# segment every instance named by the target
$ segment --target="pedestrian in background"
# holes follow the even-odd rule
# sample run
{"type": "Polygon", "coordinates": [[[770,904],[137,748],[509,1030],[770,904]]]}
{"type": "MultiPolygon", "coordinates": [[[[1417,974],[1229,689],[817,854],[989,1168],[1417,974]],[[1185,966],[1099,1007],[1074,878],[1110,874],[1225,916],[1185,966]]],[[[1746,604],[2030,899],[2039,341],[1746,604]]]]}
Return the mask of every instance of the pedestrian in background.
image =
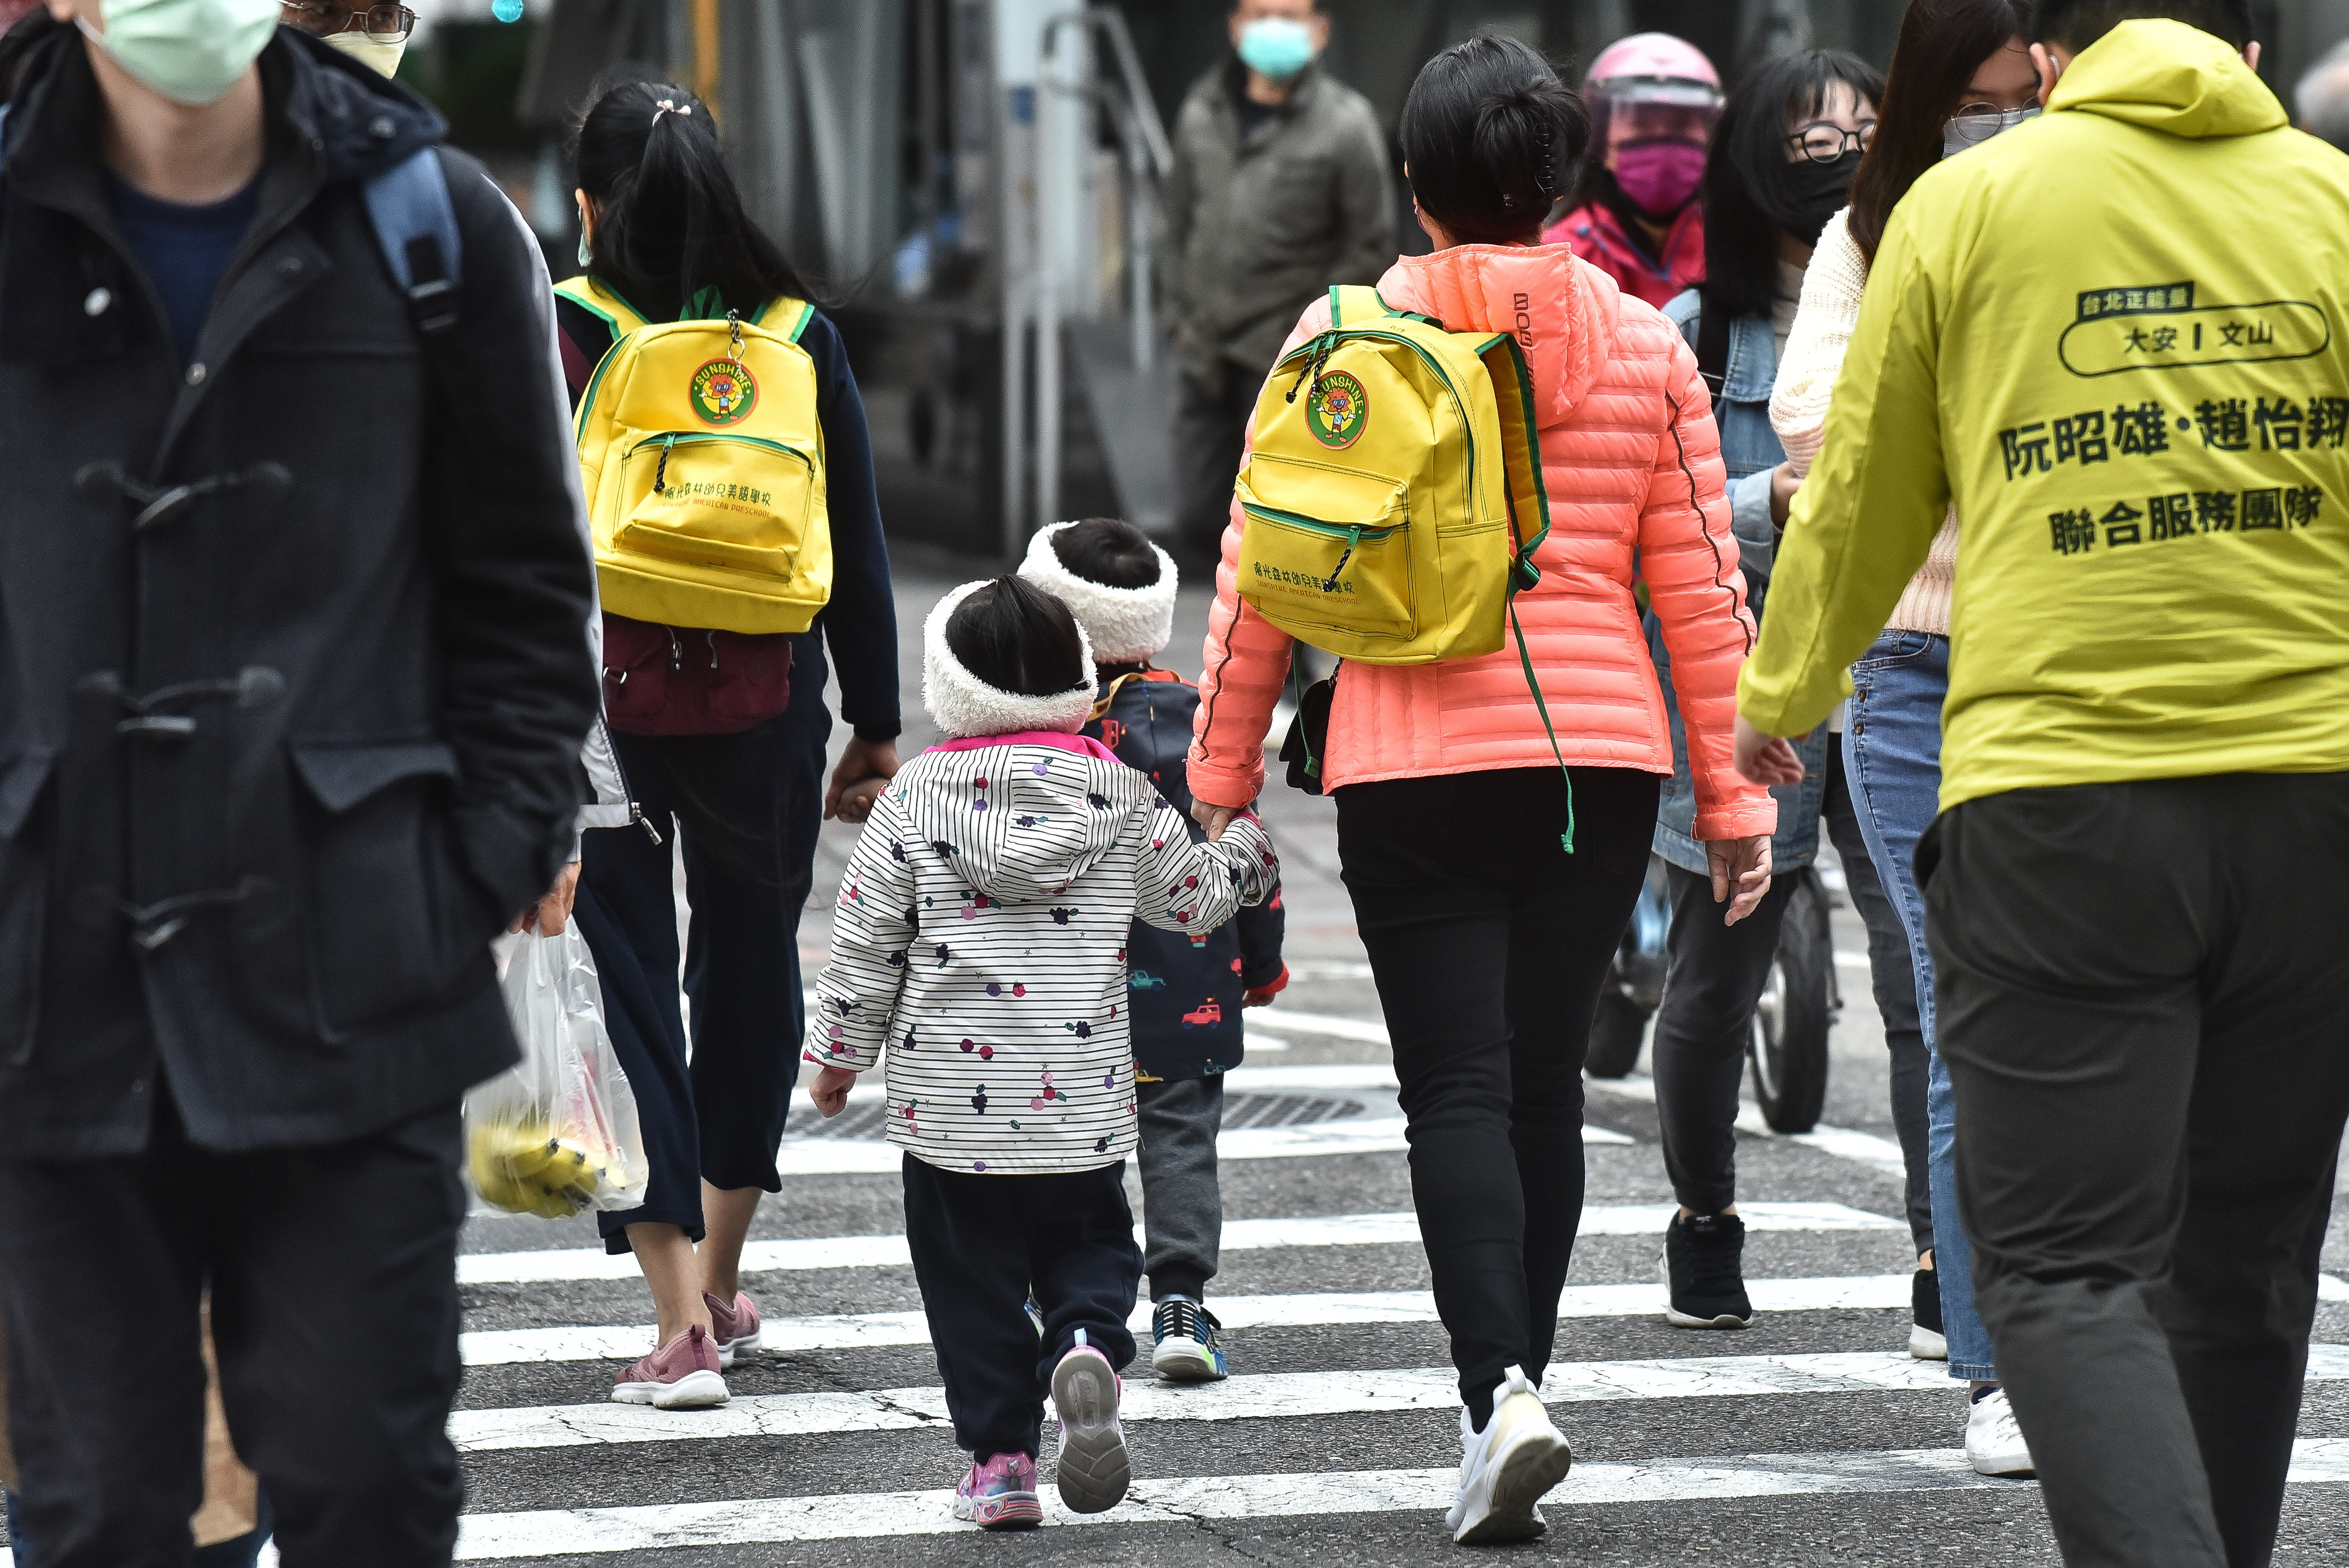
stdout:
{"type": "MultiPolygon", "coordinates": [[[[1278,887],[1214,932],[1174,933],[1134,920],[1127,942],[1140,1137],[1137,1156],[1144,1199],[1144,1265],[1153,1295],[1154,1367],[1171,1381],[1220,1380],[1229,1370],[1219,1321],[1206,1306],[1206,1285],[1218,1273],[1223,1215],[1216,1147],[1223,1119],[1225,1075],[1245,1060],[1244,1008],[1267,1004],[1288,983],[1281,951],[1286,920],[1278,887]]],[[[1140,772],[1187,819],[1192,804],[1185,764],[1199,699],[1195,686],[1149,663],[1171,641],[1178,583],[1177,564],[1130,522],[1099,517],[1047,527],[1032,539],[1019,575],[1067,604],[1086,633],[1095,657],[1099,696],[1082,731],[1140,772]]]]}
{"type": "Polygon", "coordinates": [[[1079,1513],[1102,1513],[1123,1499],[1131,1478],[1117,1375],[1136,1349],[1128,1325],[1141,1267],[1123,1174],[1138,1140],[1127,933],[1135,919],[1169,932],[1210,933],[1270,893],[1278,871],[1269,842],[1253,818],[1212,844],[1199,838],[1146,776],[1079,732],[1096,703],[1092,647],[1069,607],[1020,577],[967,583],[943,598],[925,623],[925,701],[948,740],[912,760],[876,806],[851,856],[805,1053],[823,1067],[811,1094],[825,1116],[838,1115],[857,1076],[885,1057],[889,1139],[902,1149],[906,1237],[957,1442],[974,1460],[956,1492],[955,1516],[999,1531],[1040,1523],[1036,1481],[1042,1398],[1050,1395],[1061,1421],[1056,1482],[1064,1503],[1079,1513]]]}
{"type": "Polygon", "coordinates": [[[440,119],[369,67],[278,24],[275,0],[148,10],[118,30],[103,7],[58,0],[9,102],[0,284],[0,469],[12,500],[0,538],[0,1276],[22,1519],[39,1568],[177,1568],[203,1492],[202,1294],[209,1282],[222,1396],[240,1455],[259,1475],[288,1562],[445,1563],[454,1544],[461,1481],[445,1423],[459,1381],[460,1096],[516,1055],[486,944],[549,887],[571,837],[578,754],[595,708],[570,440],[552,373],[543,263],[477,162],[440,147],[440,119]],[[129,1303],[142,1326],[94,1354],[90,1330],[129,1303]]]}
{"type": "Polygon", "coordinates": [[[1545,230],[1543,242],[1568,244],[1577,255],[1609,273],[1623,292],[1661,308],[1704,277],[1705,243],[1701,191],[1711,138],[1723,101],[1719,73],[1700,49],[1669,34],[1647,33],[1622,39],[1599,53],[1586,74],[1583,91],[1595,124],[1569,213],[1545,230]]]}
{"type": "MultiPolygon", "coordinates": [[[[1748,919],[1730,924],[1713,892],[1706,846],[1692,835],[1697,801],[1660,619],[1643,622],[1674,734],[1674,773],[1660,805],[1654,851],[1668,861],[1672,904],[1664,987],[1651,1056],[1665,1164],[1681,1207],[1665,1232],[1666,1320],[1681,1327],[1744,1328],[1754,1315],[1741,1268],[1744,1226],[1735,1209],[1738,1098],[1759,999],[1776,957],[1788,901],[1816,855],[1823,821],[1837,845],[1850,898],[1868,927],[1871,972],[1891,1058],[1891,1107],[1907,1169],[1907,1214],[1920,1260],[1934,1247],[1927,1179],[1925,1057],[1905,935],[1871,865],[1827,725],[1800,741],[1805,780],[1778,789],[1771,891],[1748,919]]],[[[1883,78],[1857,57],[1833,51],[1793,51],[1763,63],[1731,94],[1711,150],[1706,183],[1706,282],[1667,306],[1713,391],[1739,560],[1758,620],[1792,487],[1781,482],[1785,455],[1769,422],[1770,392],[1818,231],[1842,204],[1862,150],[1875,131],[1883,78]]],[[[1930,1268],[1920,1265],[1914,1286],[1910,1352],[1930,1357],[1940,1349],[1939,1302],[1930,1268]]]]}
{"type": "MultiPolygon", "coordinates": [[[[811,304],[795,340],[812,363],[833,570],[830,601],[808,634],[750,635],[604,615],[606,698],[616,756],[643,820],[635,827],[586,833],[576,915],[597,965],[613,1044],[635,1093],[652,1173],[642,1208],[597,1215],[608,1252],[634,1253],[653,1295],[657,1316],[654,1352],[618,1374],[614,1398],[676,1408],[726,1401],[722,1370],[761,1341],[757,1306],[740,1287],[740,1255],[762,1193],[781,1189],[775,1161],[796,1076],[803,1008],[796,939],[823,817],[861,821],[895,764],[898,721],[895,612],[864,407],[836,325],[811,304]],[[825,641],[840,655],[843,712],[857,731],[823,796],[825,641]],[[680,1007],[676,865],[682,856],[692,921],[682,958],[691,1033],[680,1007]]],[[[806,302],[812,290],[774,242],[748,217],[707,107],[676,84],[626,79],[600,85],[583,114],[574,145],[587,289],[555,303],[574,401],[585,396],[618,335],[611,301],[649,324],[738,315],[749,321],[779,298],[806,302]]]]}
{"type": "MultiPolygon", "coordinates": [[[[1672,735],[1642,635],[1632,581],[1635,552],[1671,650],[1716,896],[1741,920],[1767,892],[1775,802],[1732,770],[1732,689],[1752,636],[1714,426],[1692,354],[1664,317],[1538,232],[1590,130],[1583,107],[1537,52],[1516,39],[1482,36],[1439,53],[1419,74],[1403,109],[1400,141],[1431,255],[1402,257],[1377,284],[1390,308],[1430,315],[1455,331],[1512,332],[1526,349],[1551,529],[1534,554],[1539,582],[1515,596],[1524,647],[1411,666],[1344,663],[1336,676],[1320,778],[1337,802],[1339,858],[1381,997],[1409,1129],[1413,1197],[1463,1398],[1461,1485],[1447,1527],[1466,1542],[1523,1538],[1544,1529],[1536,1502],[1566,1472],[1568,1451],[1534,1392],[1547,1370],[1584,1198],[1582,1069],[1599,991],[1644,881],[1661,783],[1672,771],[1672,735]]],[[[1236,596],[1246,513],[1233,505],[1203,660],[1200,717],[1186,770],[1197,817],[1215,834],[1262,789],[1265,737],[1289,669],[1293,641],[1236,596]]],[[[1288,340],[1292,348],[1330,326],[1329,300],[1309,305],[1288,340]]]]}
{"type": "Polygon", "coordinates": [[[1318,0],[1237,0],[1226,21],[1235,52],[1193,83],[1176,117],[1174,170],[1164,195],[1167,312],[1182,367],[1175,436],[1177,525],[1183,542],[1211,560],[1220,539],[1256,396],[1300,308],[1333,285],[1371,283],[1394,254],[1394,196],[1384,134],[1369,102],[1318,64],[1330,28],[1318,0]]]}
{"type": "Polygon", "coordinates": [[[1886,223],[1820,453],[1796,500],[1762,640],[1741,686],[1740,763],[1773,783],[1793,758],[1756,761],[1762,736],[1806,731],[1850,688],[1847,676],[1930,555],[1953,498],[1966,531],[1955,564],[1939,816],[1916,850],[1940,1007],[1937,1042],[1955,1087],[1958,1186],[1982,1312],[2067,1563],[2105,1568],[2250,1568],[2271,1559],[2291,1460],[2338,1150],[2349,1108],[2349,969],[2340,958],[2335,892],[2349,876],[2349,634],[2338,602],[2349,568],[2349,349],[2340,332],[2349,266],[2349,162],[2298,131],[2260,79],[2245,0],[2041,0],[2033,54],[2046,114],[1921,174],[1886,223]],[[2147,224],[2189,193],[2196,222],[2147,224]],[[2290,242],[2245,242],[2292,213],[2290,242]]]}
{"type": "MultiPolygon", "coordinates": [[[[2032,1455],[1996,1375],[1992,1342],[1975,1305],[1971,1245],[1960,1219],[1955,1157],[1956,1113],[1947,1065],[1935,1051],[1937,1001],[1914,850],[1937,811],[1943,707],[1949,692],[1951,602],[1959,548],[1959,521],[1952,509],[1880,634],[1852,667],[1853,696],[1842,720],[1837,761],[1852,791],[1868,859],[1898,913],[1916,980],[1914,1005],[1927,1053],[1928,1171],[1936,1237],[1930,1276],[1919,1277],[1918,1305],[1937,1301],[1951,1377],[1971,1385],[1964,1446],[1971,1467],[1983,1475],[2028,1475],[2032,1455]]],[[[1884,120],[1852,186],[1850,208],[1830,220],[1814,255],[1769,411],[1787,454],[1777,490],[1801,482],[1819,448],[1839,385],[1847,396],[1868,381],[1864,368],[1847,378],[1845,364],[1877,249],[1894,208],[1925,171],[2038,116],[2038,79],[2028,55],[2028,0],[1915,0],[1904,16],[1886,93],[1884,120]]]]}

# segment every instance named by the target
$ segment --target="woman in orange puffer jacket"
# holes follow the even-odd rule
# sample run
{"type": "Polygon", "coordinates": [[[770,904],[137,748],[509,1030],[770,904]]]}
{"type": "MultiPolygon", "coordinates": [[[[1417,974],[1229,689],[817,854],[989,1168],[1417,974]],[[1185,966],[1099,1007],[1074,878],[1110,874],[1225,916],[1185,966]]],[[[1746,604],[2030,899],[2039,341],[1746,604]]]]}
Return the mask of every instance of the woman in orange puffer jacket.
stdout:
{"type": "MultiPolygon", "coordinates": [[[[1417,667],[1345,664],[1338,676],[1321,775],[1338,803],[1340,861],[1386,1014],[1410,1132],[1413,1194],[1464,1394],[1464,1480],[1451,1524],[1458,1539],[1500,1539],[1540,1529],[1533,1501],[1563,1472],[1565,1447],[1527,1387],[1547,1367],[1583,1195],[1580,1070],[1598,991],[1645,875],[1661,780],[1673,771],[1673,742],[1633,595],[1635,560],[1664,630],[1699,801],[1694,835],[1708,841],[1716,897],[1737,920],[1767,891],[1775,802],[1732,769],[1734,683],[1753,639],[1713,418],[1692,351],[1661,315],[1562,246],[1538,245],[1538,226],[1588,135],[1584,108],[1534,51],[1506,38],[1476,38],[1439,55],[1421,71],[1402,117],[1407,170],[1434,254],[1401,259],[1378,285],[1388,304],[1464,330],[1514,332],[1531,366],[1552,531],[1536,555],[1541,583],[1516,600],[1529,652],[1572,779],[1573,852],[1560,844],[1569,800],[1516,648],[1417,667]]],[[[1288,675],[1292,642],[1235,596],[1243,516],[1236,505],[1225,536],[1187,777],[1210,833],[1259,791],[1269,717],[1288,675]]],[[[1329,325],[1324,302],[1299,321],[1291,346],[1329,325]]]]}

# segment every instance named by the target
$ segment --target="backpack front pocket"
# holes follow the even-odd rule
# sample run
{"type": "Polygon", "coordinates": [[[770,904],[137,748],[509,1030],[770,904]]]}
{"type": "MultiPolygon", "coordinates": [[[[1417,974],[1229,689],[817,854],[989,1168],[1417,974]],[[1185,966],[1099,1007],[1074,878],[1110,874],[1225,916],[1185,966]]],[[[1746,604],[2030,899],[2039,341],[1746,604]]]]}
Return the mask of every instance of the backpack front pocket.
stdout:
{"type": "Polygon", "coordinates": [[[1276,618],[1335,625],[1352,634],[1408,639],[1418,630],[1413,598],[1407,488],[1400,481],[1356,470],[1258,459],[1239,479],[1235,489],[1247,520],[1238,565],[1240,593],[1276,618]]]}
{"type": "Polygon", "coordinates": [[[639,439],[624,455],[620,494],[626,510],[612,538],[612,548],[671,562],[776,579],[789,579],[804,537],[814,495],[814,469],[809,455],[781,442],[740,435],[673,433],[639,439]]]}

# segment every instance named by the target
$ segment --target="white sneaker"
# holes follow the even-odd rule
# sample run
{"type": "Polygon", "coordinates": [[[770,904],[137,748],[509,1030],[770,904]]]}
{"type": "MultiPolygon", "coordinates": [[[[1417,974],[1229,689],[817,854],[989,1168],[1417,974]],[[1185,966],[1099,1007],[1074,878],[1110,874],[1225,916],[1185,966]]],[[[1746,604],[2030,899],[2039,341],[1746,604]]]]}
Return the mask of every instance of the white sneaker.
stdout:
{"type": "Polygon", "coordinates": [[[1988,1477],[2028,1478],[2035,1473],[2030,1450],[2003,1389],[1995,1389],[1971,1404],[1965,1433],[1964,1450],[1973,1470],[1988,1477]]]}
{"type": "Polygon", "coordinates": [[[1445,1520],[1456,1543],[1478,1543],[1522,1540],[1541,1534],[1547,1526],[1536,1504],[1569,1472],[1572,1458],[1568,1442],[1553,1426],[1541,1401],[1520,1368],[1512,1365],[1495,1391],[1492,1415],[1482,1433],[1474,1430],[1464,1408],[1461,1418],[1464,1456],[1458,1495],[1445,1520]]]}
{"type": "Polygon", "coordinates": [[[1908,1354],[1914,1359],[1945,1362],[1948,1358],[1947,1344],[1945,1336],[1920,1324],[1911,1324],[1908,1341],[1908,1354]]]}

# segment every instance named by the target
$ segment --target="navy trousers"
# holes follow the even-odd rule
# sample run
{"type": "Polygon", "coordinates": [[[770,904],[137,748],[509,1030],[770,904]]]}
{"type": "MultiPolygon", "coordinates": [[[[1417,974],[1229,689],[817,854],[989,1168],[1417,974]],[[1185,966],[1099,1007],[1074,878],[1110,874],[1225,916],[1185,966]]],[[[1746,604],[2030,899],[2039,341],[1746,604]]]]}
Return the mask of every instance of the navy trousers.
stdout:
{"type": "Polygon", "coordinates": [[[1038,1454],[1043,1402],[1059,1359],[1075,1345],[1078,1330],[1121,1371],[1136,1351],[1126,1320],[1136,1301],[1142,1262],[1123,1184],[1123,1161],[1085,1171],[1040,1174],[989,1174],[945,1171],[907,1154],[903,1161],[907,1237],[957,1443],[981,1461],[999,1453],[1038,1454]],[[1040,1337],[1024,1309],[1031,1291],[1045,1317],[1040,1337]]]}
{"type": "Polygon", "coordinates": [[[645,1222],[677,1223],[696,1242],[704,1235],[699,1188],[781,1190],[774,1160],[796,1078],[804,1022],[797,929],[812,881],[829,727],[820,635],[795,638],[792,705],[783,714],[738,736],[613,738],[633,796],[664,839],[657,846],[638,827],[588,831],[575,917],[596,961],[612,1043],[635,1092],[651,1172],[643,1207],[597,1216],[609,1252],[627,1252],[625,1226],[645,1222]],[[680,955],[673,877],[681,853],[692,917],[680,955]],[[692,1044],[678,1003],[681,957],[692,1044]]]}

